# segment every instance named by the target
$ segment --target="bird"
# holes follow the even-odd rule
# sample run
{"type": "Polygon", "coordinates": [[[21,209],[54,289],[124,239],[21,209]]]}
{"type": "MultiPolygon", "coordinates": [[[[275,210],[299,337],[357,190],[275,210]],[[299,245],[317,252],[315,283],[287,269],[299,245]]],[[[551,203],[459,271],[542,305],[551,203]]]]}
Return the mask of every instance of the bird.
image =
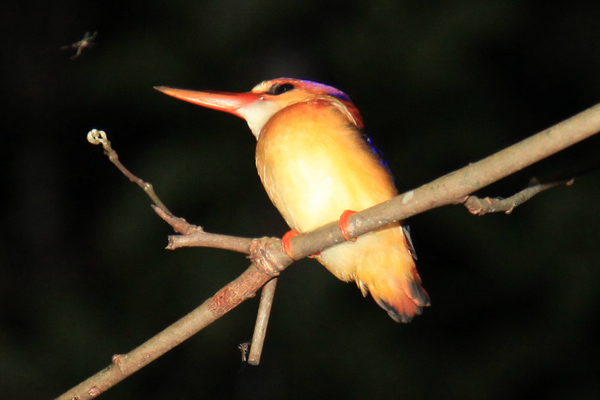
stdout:
{"type": "Polygon", "coordinates": [[[345,231],[349,215],[393,198],[398,194],[393,178],[387,166],[365,133],[361,115],[349,96],[334,87],[319,82],[289,78],[279,78],[260,82],[250,92],[242,93],[185,90],[162,86],[154,87],[162,93],[198,105],[230,113],[245,119],[257,142],[255,160],[258,173],[269,198],[292,230],[281,239],[285,251],[293,258],[289,245],[289,239],[296,234],[310,231],[333,221],[338,221],[345,241],[313,256],[337,278],[345,282],[355,281],[363,296],[370,294],[395,322],[408,322],[430,304],[429,296],[423,287],[416,268],[414,251],[408,230],[402,222],[397,222],[351,240],[345,231]]]}

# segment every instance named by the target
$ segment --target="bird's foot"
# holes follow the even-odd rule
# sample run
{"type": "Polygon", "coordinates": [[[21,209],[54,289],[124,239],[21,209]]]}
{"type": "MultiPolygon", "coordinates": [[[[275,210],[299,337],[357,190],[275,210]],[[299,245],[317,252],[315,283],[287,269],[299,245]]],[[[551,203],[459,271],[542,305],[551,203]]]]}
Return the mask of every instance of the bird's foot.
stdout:
{"type": "Polygon", "coordinates": [[[339,221],[339,229],[342,235],[346,241],[356,241],[356,238],[350,238],[350,234],[348,230],[348,219],[351,215],[356,213],[356,211],[349,210],[345,210],[341,215],[339,221]]]}
{"type": "MultiPolygon", "coordinates": [[[[291,251],[291,239],[294,237],[299,235],[298,231],[293,230],[289,230],[291,231],[286,232],[282,238],[281,241],[282,248],[283,250],[291,259],[296,260],[293,255],[291,251]]],[[[321,251],[316,253],[308,256],[310,258],[314,258],[320,255],[321,251]]]]}
{"type": "Polygon", "coordinates": [[[281,241],[282,248],[285,253],[292,259],[295,260],[295,259],[291,251],[291,242],[290,244],[291,239],[299,234],[298,232],[294,230],[289,230],[291,231],[286,232],[282,238],[281,241]]]}

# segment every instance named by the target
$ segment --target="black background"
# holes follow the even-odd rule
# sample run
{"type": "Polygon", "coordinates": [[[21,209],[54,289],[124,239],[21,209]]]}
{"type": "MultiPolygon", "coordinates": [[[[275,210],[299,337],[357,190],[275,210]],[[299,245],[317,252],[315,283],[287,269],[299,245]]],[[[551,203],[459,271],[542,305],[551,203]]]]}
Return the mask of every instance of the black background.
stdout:
{"type": "MultiPolygon", "coordinates": [[[[490,154],[562,120],[598,102],[600,87],[600,5],[592,2],[492,1],[419,2],[378,0],[365,2],[252,0],[143,2],[135,1],[102,1],[4,2],[0,9],[2,84],[0,202],[0,397],[26,399],[53,398],[109,364],[111,355],[129,351],[200,304],[246,268],[248,261],[241,255],[210,249],[163,250],[171,229],[154,215],[143,192],[127,181],[85,137],[92,127],[105,130],[125,165],[152,184],[173,212],[214,232],[252,237],[282,235],[287,228],[266,196],[253,166],[254,139],[243,120],[171,99],[151,89],[155,85],[245,92],[262,80],[287,76],[326,82],[348,93],[362,112],[368,133],[387,159],[400,191],[408,190],[490,154]],[[72,61],[60,47],[80,40],[86,32],[98,32],[97,44],[72,61]]],[[[250,339],[257,300],[248,301],[204,331],[103,395],[107,399],[233,398],[260,399],[402,398],[409,399],[596,399],[600,394],[598,359],[600,273],[598,260],[600,175],[597,170],[577,178],[573,186],[544,193],[508,215],[471,216],[461,206],[438,209],[410,219],[421,275],[434,305],[408,325],[394,324],[371,299],[363,299],[354,285],[340,283],[314,260],[302,261],[285,272],[280,281],[261,366],[242,366],[236,345],[250,339]]],[[[591,139],[568,152],[492,187],[485,194],[508,195],[522,188],[532,176],[549,176],[586,167],[598,159],[599,139],[591,139]]]]}

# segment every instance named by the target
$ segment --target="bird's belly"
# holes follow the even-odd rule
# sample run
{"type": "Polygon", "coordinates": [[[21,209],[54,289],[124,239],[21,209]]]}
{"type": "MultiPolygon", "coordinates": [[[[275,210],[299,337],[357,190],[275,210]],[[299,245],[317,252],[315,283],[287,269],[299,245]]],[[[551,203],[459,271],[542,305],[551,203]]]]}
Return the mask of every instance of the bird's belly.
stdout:
{"type": "Polygon", "coordinates": [[[275,163],[265,163],[259,170],[263,183],[271,199],[289,225],[294,229],[300,232],[308,231],[338,219],[343,211],[348,209],[359,211],[389,199],[396,193],[394,189],[387,180],[378,184],[374,181],[375,177],[366,170],[358,170],[340,164],[335,156],[313,152],[302,156],[297,154],[288,154],[275,163]]]}

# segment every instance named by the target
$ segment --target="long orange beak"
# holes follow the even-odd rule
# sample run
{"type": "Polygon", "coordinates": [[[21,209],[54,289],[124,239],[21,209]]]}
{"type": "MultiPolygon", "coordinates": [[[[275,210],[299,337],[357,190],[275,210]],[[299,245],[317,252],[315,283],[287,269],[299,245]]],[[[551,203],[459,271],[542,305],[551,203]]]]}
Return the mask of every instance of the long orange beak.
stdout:
{"type": "Polygon", "coordinates": [[[263,126],[265,125],[272,115],[284,107],[284,103],[274,101],[263,93],[236,93],[213,91],[203,91],[205,92],[185,90],[161,86],[155,87],[155,89],[170,96],[198,105],[230,113],[246,120],[254,136],[258,139],[263,126]]]}
{"type": "Polygon", "coordinates": [[[241,110],[259,99],[261,95],[254,93],[235,93],[215,91],[195,91],[172,88],[164,86],[157,86],[153,88],[172,97],[198,105],[217,110],[228,112],[242,118],[246,118],[241,110]]]}

